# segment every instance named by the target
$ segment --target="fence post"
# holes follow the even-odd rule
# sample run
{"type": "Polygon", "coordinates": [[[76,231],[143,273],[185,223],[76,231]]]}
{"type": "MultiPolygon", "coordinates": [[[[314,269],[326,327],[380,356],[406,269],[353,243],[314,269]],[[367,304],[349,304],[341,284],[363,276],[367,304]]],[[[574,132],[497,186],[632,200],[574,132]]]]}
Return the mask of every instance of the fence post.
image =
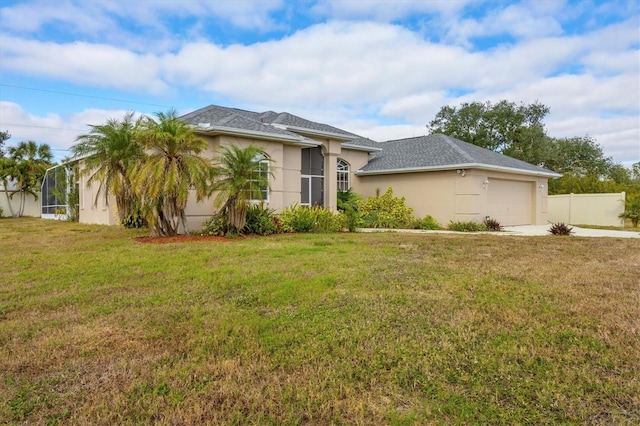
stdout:
{"type": "Polygon", "coordinates": [[[570,224],[574,222],[573,213],[573,206],[574,200],[573,202],[574,193],[570,193],[569,206],[569,218],[568,223],[570,224]]]}

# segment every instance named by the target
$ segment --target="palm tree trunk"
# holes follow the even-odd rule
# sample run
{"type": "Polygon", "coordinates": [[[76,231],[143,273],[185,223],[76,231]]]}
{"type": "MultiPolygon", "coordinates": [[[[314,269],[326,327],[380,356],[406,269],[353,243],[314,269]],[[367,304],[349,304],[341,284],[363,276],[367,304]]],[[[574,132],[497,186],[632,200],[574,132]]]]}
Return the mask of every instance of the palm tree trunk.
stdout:
{"type": "Polygon", "coordinates": [[[20,193],[21,197],[20,196],[20,201],[18,213],[18,217],[22,217],[24,212],[26,197],[26,193],[23,189],[20,193]]]}
{"type": "Polygon", "coordinates": [[[16,217],[12,206],[11,199],[9,196],[9,192],[5,183],[4,187],[5,193],[6,198],[9,209],[9,211],[12,217],[16,217]]]}
{"type": "Polygon", "coordinates": [[[186,236],[189,232],[186,217],[186,216],[184,209],[181,213],[181,217],[183,228],[184,233],[186,236]]]}

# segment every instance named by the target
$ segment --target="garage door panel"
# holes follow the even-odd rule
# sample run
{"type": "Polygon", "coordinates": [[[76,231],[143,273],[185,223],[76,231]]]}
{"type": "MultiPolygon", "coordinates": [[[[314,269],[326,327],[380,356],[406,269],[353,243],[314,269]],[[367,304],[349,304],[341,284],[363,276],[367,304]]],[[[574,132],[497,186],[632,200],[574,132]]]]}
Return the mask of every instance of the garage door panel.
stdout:
{"type": "Polygon", "coordinates": [[[489,216],[496,219],[503,225],[525,225],[532,224],[533,190],[533,184],[530,182],[525,182],[508,180],[492,179],[488,187],[489,216]]]}

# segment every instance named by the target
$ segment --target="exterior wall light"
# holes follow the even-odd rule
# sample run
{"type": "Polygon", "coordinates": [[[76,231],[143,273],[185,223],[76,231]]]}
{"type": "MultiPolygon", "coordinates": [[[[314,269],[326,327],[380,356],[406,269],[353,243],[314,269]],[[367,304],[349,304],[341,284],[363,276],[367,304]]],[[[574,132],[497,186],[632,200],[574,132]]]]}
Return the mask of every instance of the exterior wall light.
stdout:
{"type": "Polygon", "coordinates": [[[488,188],[489,184],[490,183],[488,179],[486,179],[483,183],[483,188],[486,189],[488,188]]]}
{"type": "Polygon", "coordinates": [[[460,175],[462,176],[460,177],[465,177],[465,172],[467,172],[463,169],[459,169],[455,172],[460,175]]]}

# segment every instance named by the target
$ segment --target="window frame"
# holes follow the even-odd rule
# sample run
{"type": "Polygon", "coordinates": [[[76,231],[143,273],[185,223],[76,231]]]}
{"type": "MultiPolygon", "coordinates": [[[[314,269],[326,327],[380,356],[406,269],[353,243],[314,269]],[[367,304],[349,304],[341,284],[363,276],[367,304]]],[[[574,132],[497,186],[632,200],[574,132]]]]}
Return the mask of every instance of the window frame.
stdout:
{"type": "MultiPolygon", "coordinates": [[[[260,154],[253,159],[259,164],[259,169],[251,174],[263,174],[269,183],[270,175],[270,162],[269,158],[265,155],[260,154]]],[[[256,190],[248,189],[249,193],[248,201],[252,203],[269,202],[270,195],[269,184],[268,182],[267,185],[260,188],[260,193],[262,194],[262,198],[254,198],[254,193],[256,193],[256,190]]],[[[254,178],[248,180],[251,182],[255,182],[258,180],[254,178]]]]}
{"type": "Polygon", "coordinates": [[[347,191],[351,188],[350,169],[350,164],[345,160],[341,158],[337,158],[337,174],[336,178],[337,180],[336,184],[339,192],[343,192],[347,191]]]}

